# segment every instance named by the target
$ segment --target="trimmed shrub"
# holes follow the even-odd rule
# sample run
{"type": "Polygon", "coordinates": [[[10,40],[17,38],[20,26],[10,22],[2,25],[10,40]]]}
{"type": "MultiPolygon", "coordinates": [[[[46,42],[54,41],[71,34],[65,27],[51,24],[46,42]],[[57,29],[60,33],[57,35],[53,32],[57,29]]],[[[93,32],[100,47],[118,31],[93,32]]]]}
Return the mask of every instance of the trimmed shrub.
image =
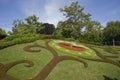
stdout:
{"type": "Polygon", "coordinates": [[[57,35],[54,35],[53,34],[52,39],[63,39],[64,41],[64,37],[60,34],[55,34],[57,35]]]}
{"type": "Polygon", "coordinates": [[[40,34],[39,37],[41,39],[52,39],[52,35],[50,35],[40,34]]]}
{"type": "Polygon", "coordinates": [[[75,41],[75,39],[71,38],[66,38],[63,40],[70,41],[75,41]]]}
{"type": "Polygon", "coordinates": [[[90,44],[97,45],[103,45],[101,43],[88,41],[84,40],[79,40],[81,39],[77,40],[77,42],[90,44]]]}
{"type": "Polygon", "coordinates": [[[32,34],[28,34],[26,35],[13,35],[8,37],[0,42],[0,49],[2,49],[16,44],[27,43],[32,42],[39,39],[39,36],[37,35],[32,34]]]}

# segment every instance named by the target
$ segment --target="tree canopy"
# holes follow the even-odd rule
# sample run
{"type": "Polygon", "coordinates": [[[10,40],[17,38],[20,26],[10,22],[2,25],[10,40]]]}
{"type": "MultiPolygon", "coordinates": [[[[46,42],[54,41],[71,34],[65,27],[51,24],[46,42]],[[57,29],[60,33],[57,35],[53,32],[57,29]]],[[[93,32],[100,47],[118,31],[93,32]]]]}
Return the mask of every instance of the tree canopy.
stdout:
{"type": "Polygon", "coordinates": [[[1,27],[0,30],[0,39],[2,39],[6,37],[7,35],[5,31],[5,29],[4,31],[1,27]]]}
{"type": "Polygon", "coordinates": [[[86,25],[89,20],[90,22],[90,18],[91,14],[87,13],[87,15],[84,11],[84,7],[81,6],[77,3],[79,2],[72,2],[70,6],[65,6],[64,8],[60,8],[60,11],[64,13],[62,14],[67,18],[66,22],[69,23],[67,25],[71,27],[72,29],[73,27],[73,33],[72,34],[74,38],[78,38],[81,37],[81,32],[82,28],[86,25]]]}
{"type": "Polygon", "coordinates": [[[55,26],[53,24],[45,23],[41,25],[43,26],[42,27],[41,30],[37,33],[44,34],[52,34],[55,30],[55,26]]]}
{"type": "Polygon", "coordinates": [[[106,28],[105,27],[103,32],[104,36],[104,40],[107,41],[112,41],[114,39],[116,41],[120,41],[120,21],[110,21],[112,22],[108,22],[106,28]]]}

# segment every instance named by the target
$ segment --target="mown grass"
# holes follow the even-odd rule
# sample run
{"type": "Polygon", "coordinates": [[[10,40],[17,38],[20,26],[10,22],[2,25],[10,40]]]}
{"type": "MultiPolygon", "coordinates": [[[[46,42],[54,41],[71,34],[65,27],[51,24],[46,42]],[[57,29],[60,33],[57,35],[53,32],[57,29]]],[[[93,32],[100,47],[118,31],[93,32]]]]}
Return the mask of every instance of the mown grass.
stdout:
{"type": "MultiPolygon", "coordinates": [[[[10,47],[0,50],[0,63],[2,63],[6,64],[14,61],[23,60],[29,60],[34,62],[32,63],[36,64],[32,67],[24,67],[25,64],[20,64],[16,66],[15,66],[8,71],[8,74],[17,78],[21,80],[27,80],[29,78],[33,77],[38,74],[38,73],[49,61],[52,57],[52,54],[51,54],[47,51],[45,49],[41,49],[41,52],[32,53],[30,52],[26,52],[22,49],[26,46],[31,44],[33,43],[29,43],[27,44],[23,44],[17,45],[10,47]]],[[[41,40],[38,42],[43,43],[41,40]]]]}
{"type": "MultiPolygon", "coordinates": [[[[47,80],[105,80],[103,76],[104,75],[110,78],[117,78],[119,80],[120,78],[120,68],[114,65],[106,63],[90,61],[86,60],[84,60],[88,63],[88,67],[86,69],[83,64],[79,62],[70,60],[66,60],[68,61],[63,61],[58,64],[49,75],[46,79],[47,80]]],[[[23,49],[23,48],[28,45],[32,44],[34,43],[29,43],[25,44],[21,44],[13,46],[0,50],[0,63],[6,64],[11,62],[19,60],[24,60],[22,59],[33,61],[35,65],[32,67],[24,67],[25,64],[20,64],[16,66],[15,66],[8,71],[8,74],[17,78],[21,80],[27,80],[29,78],[33,77],[38,74],[38,73],[52,58],[52,54],[48,51],[44,49],[40,48],[41,50],[41,52],[34,52],[36,53],[26,52],[23,49]]],[[[114,47],[116,48],[110,47],[113,48],[116,52],[117,50],[118,54],[114,54],[106,52],[101,48],[105,47],[104,48],[109,46],[97,46],[93,45],[94,47],[95,48],[101,52],[102,54],[107,55],[111,54],[114,55],[118,55],[119,57],[118,61],[119,59],[120,61],[120,52],[119,54],[120,47],[114,47]]],[[[39,41],[35,41],[39,44],[44,45],[44,41],[42,40],[37,40],[39,41]]],[[[65,54],[58,51],[57,51],[60,55],[65,54]]],[[[36,49],[38,49],[37,47],[36,49]]]]}

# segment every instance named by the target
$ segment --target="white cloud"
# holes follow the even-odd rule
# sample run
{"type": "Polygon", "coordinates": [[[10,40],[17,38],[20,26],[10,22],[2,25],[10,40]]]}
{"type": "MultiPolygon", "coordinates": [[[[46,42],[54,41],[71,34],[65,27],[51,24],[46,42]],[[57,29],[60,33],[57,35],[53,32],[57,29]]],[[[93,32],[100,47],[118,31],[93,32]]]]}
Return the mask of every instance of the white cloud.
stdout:
{"type": "Polygon", "coordinates": [[[61,7],[62,3],[63,0],[48,0],[50,1],[46,0],[47,2],[44,7],[45,7],[45,13],[47,18],[46,22],[52,23],[56,25],[58,22],[59,21],[64,19],[63,15],[59,12],[59,8],[61,7]]]}
{"type": "Polygon", "coordinates": [[[39,15],[40,13],[40,0],[22,0],[24,1],[19,1],[19,5],[22,12],[27,16],[33,15],[34,14],[39,15]]]}
{"type": "Polygon", "coordinates": [[[33,14],[37,15],[40,19],[40,21],[45,22],[51,23],[56,25],[58,21],[63,19],[63,18],[62,14],[59,13],[59,9],[61,4],[58,4],[62,1],[58,0],[46,0],[44,1],[40,0],[42,1],[38,0],[26,0],[22,1],[19,1],[19,5],[21,10],[23,13],[24,14],[27,16],[33,15],[33,14]]]}
{"type": "Polygon", "coordinates": [[[66,18],[62,15],[63,14],[59,12],[59,8],[64,7],[64,6],[69,4],[73,1],[77,1],[75,0],[43,0],[45,1],[39,0],[23,0],[19,2],[19,5],[23,13],[27,16],[33,15],[33,14],[37,15],[40,19],[40,21],[45,22],[51,23],[55,25],[57,25],[58,22],[65,19],[66,18]]]}
{"type": "Polygon", "coordinates": [[[46,23],[47,22],[52,23],[56,25],[57,25],[58,22],[65,19],[65,18],[61,12],[60,14],[59,8],[65,7],[64,6],[69,4],[74,1],[78,1],[76,0],[46,0],[47,3],[46,3],[44,7],[45,7],[45,13],[47,17],[46,23]]]}

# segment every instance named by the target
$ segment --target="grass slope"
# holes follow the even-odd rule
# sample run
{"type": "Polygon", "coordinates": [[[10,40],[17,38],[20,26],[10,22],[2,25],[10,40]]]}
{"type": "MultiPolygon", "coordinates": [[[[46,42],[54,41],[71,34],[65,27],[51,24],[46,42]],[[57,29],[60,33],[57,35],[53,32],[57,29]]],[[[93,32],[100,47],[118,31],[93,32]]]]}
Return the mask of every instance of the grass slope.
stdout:
{"type": "MultiPolygon", "coordinates": [[[[70,60],[66,61],[63,61],[58,64],[49,75],[46,79],[47,80],[104,80],[103,74],[104,75],[110,78],[118,78],[116,79],[120,80],[120,68],[115,66],[111,64],[99,62],[89,61],[86,60],[88,64],[88,67],[86,68],[85,69],[82,63],[70,60]]],[[[4,63],[4,64],[18,60],[24,60],[22,59],[29,60],[33,61],[35,65],[33,67],[27,68],[29,67],[24,67],[25,64],[20,64],[12,68],[8,71],[8,74],[17,78],[21,80],[27,80],[29,78],[33,77],[38,74],[38,73],[52,58],[52,54],[48,51],[44,49],[40,48],[41,50],[41,52],[32,53],[28,52],[26,52],[22,49],[26,46],[34,43],[29,43],[25,44],[21,44],[10,47],[0,50],[0,63],[4,63]]],[[[102,49],[100,49],[104,47],[102,46],[93,46],[103,54],[105,55],[108,54],[114,55],[112,53],[106,52],[102,49]]],[[[119,51],[120,53],[120,47],[113,48],[119,53],[117,54],[119,57],[118,61],[119,59],[120,61],[120,56],[119,51]]],[[[39,44],[44,45],[44,41],[42,40],[37,40],[39,41],[35,41],[39,44]]],[[[67,55],[62,53],[58,51],[56,51],[61,55],[67,55]]],[[[36,49],[38,49],[37,47],[36,49]]]]}

